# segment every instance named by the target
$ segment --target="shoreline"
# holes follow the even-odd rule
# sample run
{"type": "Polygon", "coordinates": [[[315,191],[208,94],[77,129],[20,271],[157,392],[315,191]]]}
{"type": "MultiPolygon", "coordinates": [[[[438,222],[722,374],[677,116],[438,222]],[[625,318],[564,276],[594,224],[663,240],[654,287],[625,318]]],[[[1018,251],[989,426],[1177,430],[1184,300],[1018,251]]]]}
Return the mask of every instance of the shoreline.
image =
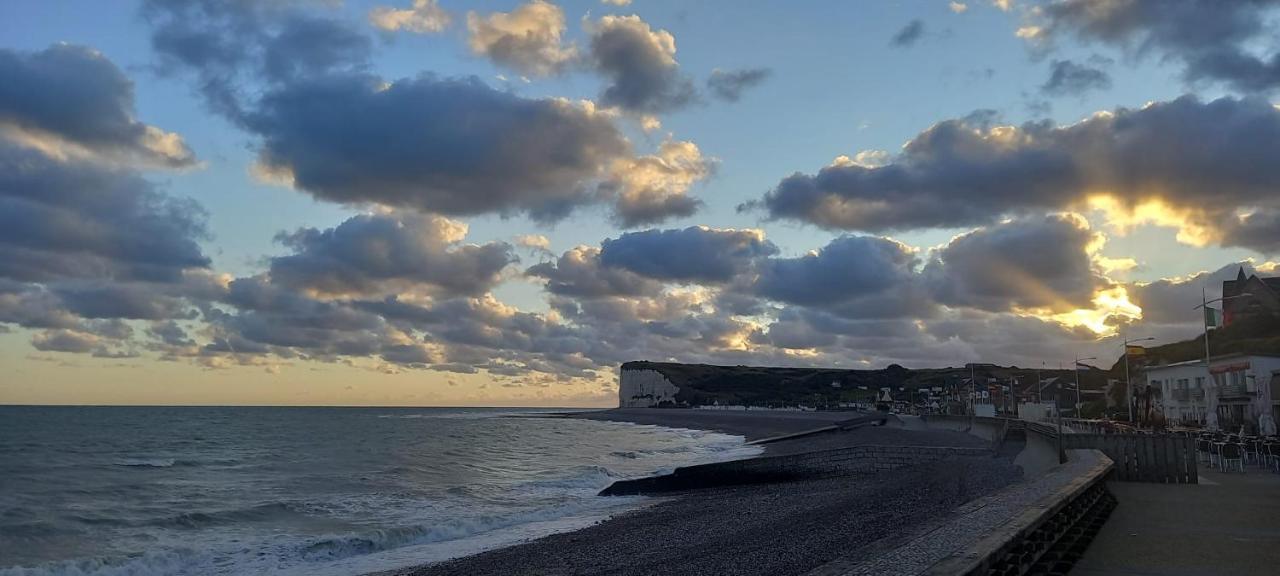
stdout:
{"type": "MultiPolygon", "coordinates": [[[[908,527],[937,518],[974,497],[1017,481],[1021,471],[1005,460],[992,460],[981,466],[973,462],[939,462],[870,476],[805,480],[795,482],[715,488],[665,496],[646,506],[618,513],[590,525],[439,562],[379,572],[375,576],[447,576],[466,574],[519,574],[551,576],[594,573],[631,574],[800,574],[861,547],[902,532],[908,527]]],[[[734,434],[749,441],[821,428],[860,414],[851,412],[729,411],[640,409],[609,410],[551,414],[547,417],[619,422],[734,434]]],[[[858,445],[925,445],[971,447],[987,445],[984,441],[960,432],[907,430],[893,427],[867,427],[851,431],[825,433],[763,445],[766,456],[858,445]]]]}

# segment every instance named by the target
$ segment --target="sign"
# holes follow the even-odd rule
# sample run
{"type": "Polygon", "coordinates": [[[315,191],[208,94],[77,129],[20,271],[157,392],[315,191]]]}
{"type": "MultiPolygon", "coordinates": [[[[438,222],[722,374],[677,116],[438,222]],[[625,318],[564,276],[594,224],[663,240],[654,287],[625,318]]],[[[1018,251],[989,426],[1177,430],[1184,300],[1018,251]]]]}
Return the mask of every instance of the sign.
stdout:
{"type": "Polygon", "coordinates": [[[1210,372],[1212,374],[1219,374],[1223,373],[1248,370],[1251,364],[1247,361],[1230,364],[1211,367],[1210,372]]]}
{"type": "Polygon", "coordinates": [[[1126,354],[1130,356],[1145,356],[1145,348],[1141,346],[1135,346],[1131,345],[1126,347],[1126,354]]]}

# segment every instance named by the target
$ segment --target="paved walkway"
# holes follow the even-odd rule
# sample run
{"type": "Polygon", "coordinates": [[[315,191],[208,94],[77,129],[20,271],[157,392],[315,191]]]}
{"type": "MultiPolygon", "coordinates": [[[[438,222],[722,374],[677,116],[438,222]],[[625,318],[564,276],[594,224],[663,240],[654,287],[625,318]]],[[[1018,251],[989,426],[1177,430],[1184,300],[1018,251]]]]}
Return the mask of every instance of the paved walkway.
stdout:
{"type": "Polygon", "coordinates": [[[1251,467],[1247,474],[1217,472],[1201,468],[1199,485],[1179,485],[1111,482],[1108,486],[1120,503],[1071,574],[1077,576],[1221,575],[1226,576],[1246,575],[1273,576],[1280,573],[1280,476],[1251,467]]]}

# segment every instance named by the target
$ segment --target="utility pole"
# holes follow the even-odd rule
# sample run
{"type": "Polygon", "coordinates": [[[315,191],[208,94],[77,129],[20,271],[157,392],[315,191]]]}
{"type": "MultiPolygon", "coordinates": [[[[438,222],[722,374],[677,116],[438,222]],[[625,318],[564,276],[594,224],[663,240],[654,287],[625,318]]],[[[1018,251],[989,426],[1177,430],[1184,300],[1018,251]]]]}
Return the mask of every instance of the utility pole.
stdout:
{"type": "MultiPolygon", "coordinates": [[[[1209,320],[1213,316],[1208,305],[1217,302],[1222,302],[1225,309],[1225,301],[1234,299],[1254,296],[1250,293],[1242,293],[1231,296],[1225,296],[1212,300],[1207,300],[1207,296],[1204,288],[1202,285],[1202,304],[1192,309],[1203,309],[1202,318],[1204,342],[1205,351],[1204,356],[1207,380],[1207,384],[1216,388],[1210,367],[1209,320]]],[[[1214,412],[1216,422],[1216,415],[1217,405],[1210,407],[1214,412]]],[[[1215,393],[1215,403],[1216,401],[1216,391],[1215,393]]]]}

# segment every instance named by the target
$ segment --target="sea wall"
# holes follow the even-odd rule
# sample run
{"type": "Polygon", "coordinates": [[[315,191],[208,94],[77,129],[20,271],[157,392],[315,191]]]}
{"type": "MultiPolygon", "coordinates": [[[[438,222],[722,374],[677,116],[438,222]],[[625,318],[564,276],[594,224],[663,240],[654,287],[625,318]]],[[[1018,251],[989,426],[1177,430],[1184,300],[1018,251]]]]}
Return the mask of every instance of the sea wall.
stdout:
{"type": "Polygon", "coordinates": [[[679,388],[672,383],[660,372],[650,369],[635,369],[621,368],[619,382],[619,406],[623,408],[656,406],[664,402],[674,403],[679,388]]]}
{"type": "Polygon", "coordinates": [[[678,468],[671,474],[646,478],[616,482],[600,493],[605,496],[643,494],[765,482],[775,482],[799,479],[868,474],[917,464],[968,457],[993,457],[993,452],[986,449],[919,446],[856,446],[788,455],[756,458],[678,468]]]}
{"type": "Polygon", "coordinates": [[[1113,462],[1097,450],[1069,450],[1067,462],[994,493],[967,503],[944,518],[913,528],[909,533],[871,546],[880,552],[868,555],[862,550],[856,555],[838,559],[809,572],[806,576],[877,576],[887,574],[929,576],[984,575],[1066,574],[1080,557],[1115,505],[1115,500],[1106,489],[1105,479],[1112,469],[1113,462]]]}

